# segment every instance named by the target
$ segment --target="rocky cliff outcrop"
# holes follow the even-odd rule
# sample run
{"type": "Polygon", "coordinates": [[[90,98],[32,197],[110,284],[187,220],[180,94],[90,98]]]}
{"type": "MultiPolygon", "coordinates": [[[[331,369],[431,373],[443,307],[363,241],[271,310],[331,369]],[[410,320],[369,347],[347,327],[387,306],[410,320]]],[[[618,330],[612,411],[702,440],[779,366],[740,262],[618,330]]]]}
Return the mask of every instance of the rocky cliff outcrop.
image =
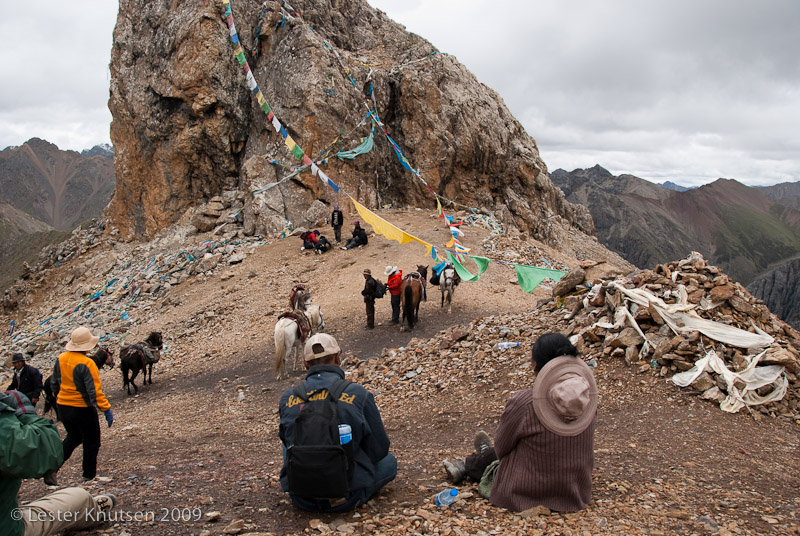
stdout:
{"type": "Polygon", "coordinates": [[[800,329],[800,258],[796,258],[782,264],[762,275],[748,285],[747,290],[754,296],[763,300],[767,307],[782,319],[796,329],[800,329]]]}
{"type": "MultiPolygon", "coordinates": [[[[294,140],[346,192],[371,207],[387,205],[436,207],[429,187],[449,200],[488,212],[544,241],[555,243],[570,226],[592,234],[593,224],[587,209],[571,204],[551,182],[536,145],[495,92],[483,85],[451,55],[439,54],[431,44],[406,30],[362,0],[303,0],[291,3],[296,11],[289,12],[285,4],[242,0],[233,5],[236,25],[248,62],[266,100],[294,140]],[[373,151],[344,162],[331,156],[341,149],[351,149],[371,133],[368,111],[376,112],[387,132],[425,179],[425,184],[402,166],[381,128],[376,129],[373,151]]],[[[227,191],[256,191],[284,179],[298,162],[288,151],[281,136],[275,133],[246,84],[244,74],[234,56],[222,2],[209,0],[165,1],[121,0],[111,59],[111,135],[115,150],[118,185],[109,215],[124,236],[150,236],[183,216],[187,210],[227,191]]],[[[323,207],[310,215],[329,211],[331,204],[348,202],[306,171],[265,192],[247,196],[243,212],[244,228],[253,233],[275,233],[288,221],[303,225],[312,206],[323,207]]]]}

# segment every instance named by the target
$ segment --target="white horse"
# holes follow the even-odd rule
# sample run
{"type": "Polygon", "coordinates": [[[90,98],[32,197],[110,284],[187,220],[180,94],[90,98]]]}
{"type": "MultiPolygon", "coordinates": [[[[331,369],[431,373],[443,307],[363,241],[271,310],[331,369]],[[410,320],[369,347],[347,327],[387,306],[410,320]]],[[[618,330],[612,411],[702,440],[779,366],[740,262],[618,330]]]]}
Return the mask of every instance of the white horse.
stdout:
{"type": "Polygon", "coordinates": [[[452,305],[452,297],[454,290],[460,279],[452,266],[448,265],[442,271],[440,278],[440,288],[442,295],[441,307],[443,308],[446,300],[448,307],[447,311],[449,315],[451,311],[452,305]]]}
{"type": "MultiPolygon", "coordinates": [[[[276,350],[274,371],[277,379],[287,375],[286,366],[286,359],[294,349],[293,372],[297,369],[298,353],[302,356],[304,343],[306,339],[301,337],[301,330],[296,320],[288,317],[279,319],[275,326],[275,332],[274,337],[276,350]]],[[[295,313],[303,314],[308,321],[311,329],[309,335],[323,330],[325,326],[322,312],[319,306],[309,306],[305,312],[295,311],[295,313]]]]}

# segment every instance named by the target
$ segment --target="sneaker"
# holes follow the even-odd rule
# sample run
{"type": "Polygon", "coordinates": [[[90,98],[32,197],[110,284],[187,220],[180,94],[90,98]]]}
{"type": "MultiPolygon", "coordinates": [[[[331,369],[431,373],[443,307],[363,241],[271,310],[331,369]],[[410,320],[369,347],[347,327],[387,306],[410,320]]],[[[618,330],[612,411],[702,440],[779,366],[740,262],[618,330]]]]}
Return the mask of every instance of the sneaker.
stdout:
{"type": "Polygon", "coordinates": [[[465,477],[466,470],[464,460],[442,460],[447,474],[447,481],[453,484],[459,484],[465,477]]]}
{"type": "Polygon", "coordinates": [[[114,508],[117,503],[116,497],[112,494],[108,493],[104,493],[93,497],[96,505],[97,510],[102,513],[107,513],[114,508]]]}
{"type": "Polygon", "coordinates": [[[301,247],[300,251],[304,251],[305,249],[305,247],[301,247]]]}
{"type": "Polygon", "coordinates": [[[340,249],[345,250],[347,250],[347,247],[345,246],[341,246],[340,249]]]}
{"type": "Polygon", "coordinates": [[[474,447],[476,453],[481,453],[493,447],[490,437],[485,431],[481,430],[476,433],[474,441],[474,447]]]}
{"type": "Polygon", "coordinates": [[[43,481],[45,485],[52,487],[57,487],[58,485],[56,476],[58,472],[54,471],[49,471],[43,475],[43,481]]]}

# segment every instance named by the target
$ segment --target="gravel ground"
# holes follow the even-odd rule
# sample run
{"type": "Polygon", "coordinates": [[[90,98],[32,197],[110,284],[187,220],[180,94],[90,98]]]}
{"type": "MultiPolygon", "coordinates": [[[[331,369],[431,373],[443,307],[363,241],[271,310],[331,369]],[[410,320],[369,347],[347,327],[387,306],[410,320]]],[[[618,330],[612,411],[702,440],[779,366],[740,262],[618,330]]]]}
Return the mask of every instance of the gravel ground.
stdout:
{"type": "MultiPolygon", "coordinates": [[[[154,384],[141,387],[138,396],[126,396],[118,368],[100,374],[115,413],[115,426],[104,430],[98,472],[111,480],[83,484],[93,491],[111,491],[121,499],[118,522],[102,525],[91,534],[136,535],[252,533],[263,534],[649,534],[799,534],[797,456],[800,437],[797,424],[788,419],[754,418],[745,412],[733,415],[619,359],[600,360],[596,372],[600,392],[592,505],[575,515],[543,512],[512,513],[490,506],[470,483],[459,487],[462,498],[447,509],[434,507],[431,497],[446,486],[441,459],[467,455],[477,428],[493,433],[510,392],[531,385],[530,344],[542,333],[566,328],[560,314],[535,312],[538,301],[550,295],[545,287],[528,296],[515,283],[513,269],[493,264],[479,281],[458,286],[451,315],[440,312],[438,291],[432,291],[420,311],[421,323],[410,333],[389,325],[389,298],[377,302],[376,330],[365,331],[361,269],[368,268],[382,279],[384,265],[393,264],[407,272],[418,264],[430,264],[421,246],[396,244],[375,236],[365,248],[315,255],[300,251],[300,240],[292,238],[260,246],[223,281],[219,274],[194,277],[176,287],[137,318],[128,343],[143,338],[150,330],[162,330],[168,349],[154,371],[154,384]],[[361,510],[336,516],[315,516],[292,508],[277,482],[281,461],[276,404],[282,392],[302,378],[299,371],[277,382],[272,374],[273,328],[292,285],[302,281],[312,288],[313,303],[323,308],[328,332],[337,337],[346,355],[345,368],[351,378],[374,392],[399,462],[399,476],[361,510]],[[489,348],[500,339],[522,341],[520,348],[500,352],[489,348]]],[[[399,226],[417,229],[424,240],[442,236],[438,221],[419,211],[398,211],[391,216],[399,226]]],[[[522,260],[544,256],[570,266],[576,262],[544,246],[519,242],[522,260]]],[[[80,485],[79,451],[59,472],[61,485],[80,485]]],[[[587,259],[599,255],[597,242],[575,240],[567,246],[587,259]]],[[[41,480],[23,483],[21,499],[34,499],[48,492],[41,480]]],[[[34,295],[31,309],[60,297],[57,284],[34,295]]],[[[477,252],[488,231],[470,228],[468,234],[477,252]]],[[[50,280],[59,281],[58,267],[50,280]]],[[[88,254],[103,255],[102,247],[88,254]]]]}

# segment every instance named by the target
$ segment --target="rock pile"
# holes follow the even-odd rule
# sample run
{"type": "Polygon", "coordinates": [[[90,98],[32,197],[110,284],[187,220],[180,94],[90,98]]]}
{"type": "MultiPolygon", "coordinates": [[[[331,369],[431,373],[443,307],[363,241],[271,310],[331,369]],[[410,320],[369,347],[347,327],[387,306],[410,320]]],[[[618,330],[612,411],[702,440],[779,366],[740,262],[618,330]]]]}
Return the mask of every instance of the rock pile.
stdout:
{"type": "Polygon", "coordinates": [[[644,270],[616,280],[587,279],[577,290],[543,307],[556,314],[561,305],[567,312],[563,319],[569,322],[565,330],[583,354],[598,358],[617,357],[664,377],[691,370],[697,372],[690,385],[705,398],[721,402],[722,407],[735,411],[744,405],[756,407],[762,413],[800,419],[798,401],[800,362],[800,334],[771,312],[740,285],[732,281],[716,267],[708,265],[701,255],[694,253],[686,259],[657,266],[654,270],[644,270]],[[725,367],[694,369],[697,362],[713,350],[725,367]],[[767,371],[762,365],[777,367],[774,381],[766,382],[753,379],[753,370],[763,373],[767,371]],[[769,393],[780,399],[770,401],[769,393]],[[778,396],[785,388],[787,396],[778,396]]]}
{"type": "MultiPolygon", "coordinates": [[[[44,249],[29,279],[20,281],[6,293],[6,298],[13,292],[16,297],[15,306],[6,306],[6,313],[25,303],[30,287],[39,287],[57,277],[59,286],[72,292],[52,293],[53,298],[37,310],[18,310],[23,316],[15,319],[15,325],[27,328],[14,331],[0,346],[0,352],[7,356],[13,351],[24,351],[34,355],[42,354],[52,347],[61,348],[77,325],[87,325],[103,341],[121,344],[132,327],[148,320],[156,300],[166,300],[171,289],[194,277],[208,277],[220,272],[225,280],[225,268],[242,262],[256,247],[267,242],[259,237],[240,237],[239,229],[233,228],[220,235],[218,240],[212,240],[207,235],[193,246],[190,227],[176,227],[152,242],[136,245],[115,240],[116,233],[103,237],[103,224],[96,224],[85,230],[77,229],[67,241],[44,249]],[[80,255],[96,247],[109,250],[99,255],[80,255]],[[69,269],[56,271],[52,268],[70,259],[69,269]]],[[[33,358],[33,365],[46,365],[33,358]]]]}

